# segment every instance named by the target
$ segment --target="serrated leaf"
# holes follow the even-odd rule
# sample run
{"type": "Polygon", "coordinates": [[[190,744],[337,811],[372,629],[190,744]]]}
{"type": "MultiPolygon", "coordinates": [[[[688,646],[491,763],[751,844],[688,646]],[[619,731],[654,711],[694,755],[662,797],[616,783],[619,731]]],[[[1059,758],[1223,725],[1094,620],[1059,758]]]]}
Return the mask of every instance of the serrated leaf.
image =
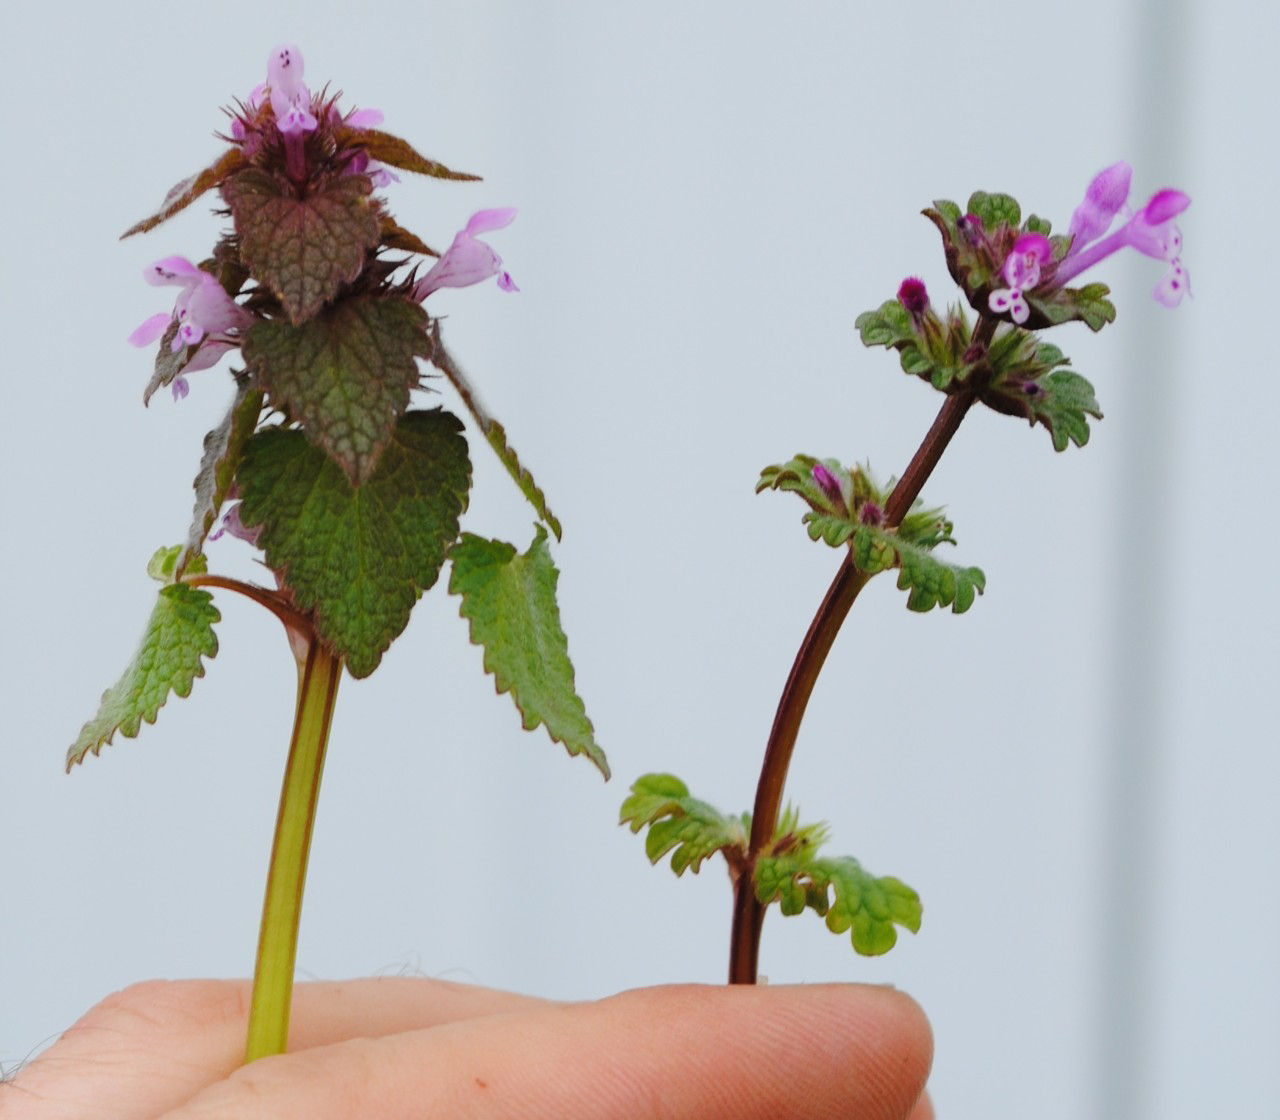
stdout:
{"type": "Polygon", "coordinates": [[[778,900],[785,915],[794,915],[809,907],[825,918],[828,928],[836,933],[849,932],[856,953],[871,956],[884,954],[897,943],[897,926],[918,933],[923,912],[918,893],[896,878],[871,876],[853,857],[817,857],[808,849],[774,855],[760,855],[754,870],[756,897],[764,906],[778,900]]]}
{"type": "Polygon", "coordinates": [[[562,743],[571,755],[584,754],[609,778],[606,756],[595,741],[594,729],[577,692],[555,595],[559,574],[551,558],[545,529],[539,525],[529,551],[519,556],[512,545],[465,533],[450,553],[452,569],[448,591],[461,597],[460,614],[469,621],[471,641],[484,648],[484,670],[494,675],[497,692],[510,692],[527,731],[543,724],[552,739],[562,743]]]}
{"type": "Polygon", "coordinates": [[[957,307],[950,309],[945,323],[930,307],[918,319],[910,314],[898,299],[885,301],[877,310],[862,313],[854,320],[863,344],[869,347],[880,346],[898,351],[901,368],[906,372],[927,381],[939,390],[947,391],[954,383],[966,380],[973,367],[966,357],[971,339],[971,331],[967,320],[957,307]]]}
{"type": "Polygon", "coordinates": [[[372,159],[402,169],[438,178],[462,181],[482,181],[480,176],[453,171],[440,163],[422,156],[408,142],[397,136],[375,129],[338,128],[338,140],[343,147],[363,147],[372,159]]]}
{"type": "Polygon", "coordinates": [[[633,834],[648,826],[646,853],[651,863],[656,863],[671,851],[671,867],[679,877],[687,869],[697,873],[705,860],[718,851],[724,854],[732,871],[740,871],[746,858],[750,824],[750,815],[733,816],[723,814],[707,803],[691,797],[685,783],[671,774],[651,773],[641,777],[631,786],[631,795],[622,803],[619,824],[628,824],[633,834]]]}
{"type": "Polygon", "coordinates": [[[200,560],[205,541],[234,482],[235,471],[245,444],[255,429],[262,410],[264,395],[262,390],[250,387],[246,380],[238,383],[236,395],[222,422],[205,436],[201,465],[193,483],[195,498],[192,520],[176,576],[190,569],[193,560],[200,560]]]}
{"type": "Polygon", "coordinates": [[[401,298],[368,295],[342,299],[309,321],[297,326],[281,321],[259,321],[248,330],[242,346],[243,358],[268,394],[272,405],[300,423],[310,439],[336,462],[356,486],[365,483],[375,469],[399,416],[408,407],[410,391],[420,381],[415,356],[430,356],[431,344],[426,332],[427,316],[415,302],[401,298]]]}
{"type": "Polygon", "coordinates": [[[403,631],[417,598],[435,583],[450,546],[457,539],[459,518],[466,506],[470,480],[470,465],[459,419],[442,410],[408,412],[400,418],[376,468],[362,487],[354,488],[343,471],[299,430],[272,429],[256,433],[246,444],[237,474],[242,520],[247,527],[262,526],[259,546],[302,610],[312,613],[319,636],[345,659],[353,677],[372,674],[391,642],[403,631]]]}
{"type": "Polygon", "coordinates": [[[170,189],[157,212],[133,225],[121,236],[122,240],[136,234],[150,230],[189,205],[197,198],[245,166],[246,161],[240,147],[233,147],[226,152],[212,165],[180,182],[170,189]]]}
{"type": "Polygon", "coordinates": [[[562,525],[549,508],[544,494],[529,470],[523,466],[507,439],[504,427],[487,412],[470,382],[441,340],[439,322],[435,321],[432,328],[432,348],[430,360],[450,381],[507,471],[522,493],[549,527],[557,540],[562,539],[562,525]]]}
{"type": "MultiPolygon", "coordinates": [[[[219,646],[212,626],[221,619],[208,592],[176,582],[161,589],[135,657],[118,682],[103,694],[97,715],[85,724],[66,756],[67,771],[91,752],[97,755],[118,731],[129,739],[137,736],[142,722],[153,723],[171,691],[184,699],[190,692],[194,679],[204,675],[203,657],[215,657],[219,646]]],[[[152,559],[164,566],[162,554],[152,559]]]]}
{"type": "Polygon", "coordinates": [[[1088,415],[1101,419],[1102,415],[1091,384],[1079,374],[1064,368],[1069,361],[1059,348],[1051,344],[1039,342],[1035,334],[1015,329],[998,336],[988,353],[993,377],[978,395],[983,403],[999,412],[1024,418],[1033,425],[1039,423],[1050,431],[1055,449],[1062,452],[1070,442],[1083,447],[1089,439],[1088,415]]]}
{"type": "Polygon", "coordinates": [[[370,202],[371,182],[366,175],[337,176],[312,185],[301,199],[287,179],[258,168],[248,168],[227,179],[220,189],[230,208],[240,241],[241,257],[255,278],[278,297],[291,321],[296,324],[312,317],[363,269],[367,252],[378,244],[381,232],[379,209],[370,202]]]}

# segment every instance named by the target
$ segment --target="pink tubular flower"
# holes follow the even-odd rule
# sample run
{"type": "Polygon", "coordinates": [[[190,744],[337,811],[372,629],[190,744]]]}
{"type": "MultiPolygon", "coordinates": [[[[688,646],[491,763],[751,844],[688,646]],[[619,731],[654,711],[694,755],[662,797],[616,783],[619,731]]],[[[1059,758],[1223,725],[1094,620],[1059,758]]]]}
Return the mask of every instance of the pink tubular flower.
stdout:
{"type": "MultiPolygon", "coordinates": [[[[160,313],[147,319],[129,335],[128,341],[135,346],[144,346],[157,341],[175,321],[179,325],[169,346],[176,353],[185,346],[198,346],[197,351],[183,367],[184,374],[211,367],[228,351],[239,344],[238,335],[253,322],[253,316],[235,303],[212,274],[201,270],[184,257],[175,256],[156,261],[144,271],[144,277],[152,286],[176,286],[182,288],[170,314],[160,313]]],[[[188,387],[183,376],[173,381],[174,399],[185,397],[188,387]]]]}
{"type": "Polygon", "coordinates": [[[315,130],[318,122],[310,110],[311,98],[308,88],[303,81],[304,63],[301,53],[295,45],[281,45],[273,50],[269,56],[267,88],[279,131],[287,137],[315,130]]]}
{"type": "Polygon", "coordinates": [[[488,244],[478,239],[477,234],[504,228],[513,221],[517,213],[516,208],[499,208],[480,211],[472,215],[466,226],[455,237],[451,245],[428,272],[416,283],[412,291],[413,298],[420,301],[440,288],[470,286],[496,275],[500,289],[510,292],[519,290],[509,274],[502,269],[502,259],[488,244]]]}
{"type": "Polygon", "coordinates": [[[218,540],[225,534],[247,542],[256,548],[262,529],[262,525],[249,530],[244,524],[240,515],[240,503],[236,502],[229,507],[222,519],[220,527],[208,536],[210,540],[218,540]]]}
{"type": "Polygon", "coordinates": [[[1075,236],[1070,251],[1058,266],[1054,282],[1063,284],[1093,265],[1128,245],[1151,258],[1167,261],[1168,269],[1153,290],[1153,298],[1165,306],[1174,308],[1190,290],[1189,276],[1180,260],[1182,236],[1174,221],[1190,204],[1190,199],[1184,192],[1167,188],[1155,193],[1145,206],[1114,232],[1102,237],[1123,206],[1127,194],[1130,171],[1127,164],[1118,163],[1100,173],[1090,185],[1084,201],[1073,216],[1071,230],[1075,236]]]}
{"type": "Polygon", "coordinates": [[[1052,247],[1047,237],[1039,233],[1029,232],[1018,237],[1002,268],[1002,275],[1009,287],[992,290],[988,300],[989,309],[998,314],[1008,313],[1013,321],[1019,325],[1029,318],[1030,309],[1024,298],[1024,291],[1032,289],[1040,282],[1041,267],[1051,261],[1052,247]]]}

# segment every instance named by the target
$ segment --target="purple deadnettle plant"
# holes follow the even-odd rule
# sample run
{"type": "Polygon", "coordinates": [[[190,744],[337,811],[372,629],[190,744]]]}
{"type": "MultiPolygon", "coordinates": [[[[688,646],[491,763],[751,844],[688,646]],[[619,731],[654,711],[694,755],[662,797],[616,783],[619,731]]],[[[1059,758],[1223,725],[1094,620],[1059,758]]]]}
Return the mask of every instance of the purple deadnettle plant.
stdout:
{"type": "MultiPolygon", "coordinates": [[[[551,738],[609,772],[576,686],[556,601],[557,575],[548,544],[562,529],[496,420],[482,408],[427,307],[434,291],[494,281],[505,293],[519,290],[490,241],[517,217],[513,207],[479,208],[441,253],[394,219],[380,194],[406,171],[445,180],[475,180],[423,156],[406,141],[381,129],[381,111],[339,106],[340,97],[310,91],[299,49],[282,45],[269,54],[266,79],[230,111],[224,151],[210,166],[173,187],[158,211],[124,234],[145,232],[214,190],[231,222],[203,260],[167,255],[145,269],[146,283],[178,289],[172,308],[145,319],[128,341],[158,347],[144,402],[165,386],[182,399],[191,374],[224,368],[232,398],[225,417],[205,439],[186,539],[154,553],[148,571],[161,585],[137,655],[68,751],[68,768],[154,719],[171,692],[185,697],[218,647],[213,590],[244,594],[281,620],[298,667],[298,691],[262,916],[246,1053],[249,1061],[285,1048],[302,894],[318,790],[340,676],[368,677],[443,569],[500,692],[510,693],[527,729],[543,724],[551,738]],[[472,488],[465,422],[427,397],[431,368],[451,383],[474,432],[488,442],[538,516],[528,549],[461,531],[472,488]],[[209,572],[204,542],[225,534],[260,552],[275,584],[262,586],[209,572]]],[[[678,875],[722,854],[734,889],[728,978],[754,983],[764,914],[773,902],[788,916],[812,909],[861,954],[882,954],[921,923],[922,901],[902,880],[870,873],[854,858],[823,853],[829,830],[783,804],[785,779],[809,696],[837,633],[862,589],[875,576],[892,570],[911,610],[966,612],[986,587],[981,569],[944,561],[939,546],[954,543],[951,521],[919,500],[920,491],[970,409],[979,404],[1046,428],[1057,451],[1087,444],[1090,417],[1102,418],[1092,386],[1041,332],[1077,320],[1096,332],[1116,317],[1105,284],[1071,282],[1125,246],[1165,263],[1152,294],[1170,308],[1191,292],[1176,222],[1190,202],[1180,190],[1158,190],[1139,211],[1126,211],[1132,171],[1120,162],[1095,176],[1063,235],[1005,194],[975,192],[963,208],[945,199],[926,209],[963,299],[939,312],[920,278],[904,278],[895,297],[855,320],[864,345],[897,350],[901,367],[943,395],[940,412],[900,478],[881,485],[869,466],[802,454],[763,470],[756,489],[791,491],[804,501],[807,535],[839,551],[839,563],[782,689],[751,813],[722,814],[671,774],[645,774],[634,783],[620,813],[655,863],[667,856],[678,875]]]]}
{"type": "Polygon", "coordinates": [[[519,291],[487,237],[511,225],[515,208],[480,208],[442,254],[395,220],[378,192],[399,181],[392,168],[444,180],[475,181],[423,156],[403,139],[381,130],[379,110],[341,108],[338,98],[310,91],[300,50],[287,44],[270,52],[266,80],[232,109],[222,156],[172,189],[159,210],[124,235],[149,231],[208,192],[217,192],[231,222],[204,260],[165,256],[144,270],[146,283],[178,289],[172,308],[149,317],[128,338],[135,346],[159,345],[144,401],[166,385],[178,400],[188,395],[190,375],[203,371],[198,388],[222,366],[233,398],[223,420],[207,437],[195,482],[194,510],[184,543],[155,552],[148,572],[162,584],[137,655],[69,749],[68,767],[155,718],[171,691],[185,697],[218,647],[212,590],[243,593],[279,617],[298,665],[299,685],[262,918],[246,1054],[249,1060],[285,1049],[303,884],[324,757],[341,674],[367,677],[406,625],[415,602],[450,564],[449,584],[500,692],[510,692],[527,729],[543,724],[552,738],[609,773],[575,684],[556,600],[557,574],[548,543],[562,528],[496,419],[483,410],[425,304],[437,289],[473,286],[493,277],[504,292],[519,291]],[[451,382],[478,435],[490,444],[539,519],[528,550],[460,531],[470,498],[471,464],[463,420],[434,403],[424,363],[451,382]],[[204,543],[225,534],[259,550],[275,586],[259,586],[209,572],[204,543]]]}

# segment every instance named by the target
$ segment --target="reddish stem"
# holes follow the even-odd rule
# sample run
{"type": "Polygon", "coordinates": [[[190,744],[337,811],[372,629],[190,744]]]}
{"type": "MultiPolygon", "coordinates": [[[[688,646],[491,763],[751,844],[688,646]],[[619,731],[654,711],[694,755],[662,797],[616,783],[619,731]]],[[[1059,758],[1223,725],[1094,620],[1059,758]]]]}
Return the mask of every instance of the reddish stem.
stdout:
{"type": "MultiPolygon", "coordinates": [[[[855,600],[869,577],[857,570],[847,552],[799,648],[781,696],[765,752],[752,815],[752,828],[745,870],[736,878],[729,965],[729,983],[756,983],[760,940],[765,908],[755,897],[753,869],[758,855],[776,831],[787,773],[807,704],[834,640],[855,600]]],[[[900,525],[977,397],[976,373],[965,387],[947,397],[931,427],[886,502],[885,523],[890,529],[900,525]]],[[[972,342],[986,349],[994,333],[996,320],[981,318],[972,342]]]]}

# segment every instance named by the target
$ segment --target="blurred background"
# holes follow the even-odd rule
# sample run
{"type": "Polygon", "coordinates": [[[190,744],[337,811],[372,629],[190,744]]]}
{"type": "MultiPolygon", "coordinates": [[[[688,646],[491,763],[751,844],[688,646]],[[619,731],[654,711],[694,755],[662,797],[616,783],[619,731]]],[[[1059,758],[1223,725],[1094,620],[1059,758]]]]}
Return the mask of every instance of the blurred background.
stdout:
{"type": "MultiPolygon", "coordinates": [[[[680,882],[615,821],[628,785],[644,771],[671,770],[724,810],[747,809],[778,690],[839,558],[806,538],[795,497],[752,494],[759,468],[803,451],[900,473],[936,411],[936,394],[857,341],[853,319],[920,274],[939,304],[952,298],[935,231],[917,212],[932,199],[1002,189],[1064,228],[1092,173],[1122,157],[1135,164],[1134,202],[1174,185],[1195,199],[1181,223],[1195,298],[1171,313],[1148,298],[1162,265],[1131,253],[1098,267],[1121,311],[1101,336],[1072,325],[1055,334],[1107,412],[1086,449],[1054,454],[1046,432],[985,411],[971,415],[924,494],[956,521],[957,559],[984,567],[989,590],[967,615],[911,615],[888,577],[871,584],[837,644],[811,704],[788,791],[806,817],[831,821],[834,850],[913,884],[924,898],[924,927],[881,960],[863,960],[811,915],[767,920],[761,969],[774,982],[857,980],[898,984],[922,1001],[937,1032],[933,1091],[940,1116],[1004,1118],[1280,1116],[1269,1066],[1280,1044],[1280,825],[1274,696],[1280,615],[1270,577],[1280,533],[1266,506],[1280,393],[1268,354],[1276,156],[1275,9],[1238,0],[1047,5],[381,3],[373,16],[324,2],[191,8],[127,2],[110,6],[26,5],[8,17],[0,64],[12,140],[0,190],[6,387],[0,441],[6,492],[0,661],[6,727],[0,752],[0,1064],[17,1064],[111,990],[148,977],[238,976],[249,972],[293,699],[294,667],[275,621],[243,599],[219,593],[221,652],[188,699],[65,777],[62,754],[130,657],[156,591],[143,569],[154,548],[184,537],[201,440],[231,397],[226,366],[194,376],[189,399],[140,405],[152,359],[123,338],[173,297],[141,283],[142,266],[169,253],[201,258],[220,229],[209,198],[151,234],[122,243],[115,237],[219,151],[220,107],[262,80],[270,47],[296,41],[314,89],[328,80],[430,156],[486,177],[480,185],[406,179],[387,193],[399,221],[439,246],[479,207],[519,205],[519,220],[491,239],[523,291],[509,296],[491,285],[431,297],[448,339],[565,524],[559,593],[580,689],[616,775],[607,786],[496,696],[453,600],[436,587],[372,679],[342,685],[316,833],[298,963],[305,978],[413,972],[575,999],[633,986],[724,978],[731,895],[719,860],[680,882]]],[[[528,545],[533,515],[483,444],[473,440],[475,487],[465,528],[528,545]]],[[[250,549],[228,538],[209,547],[214,569],[253,578],[250,549]]]]}

